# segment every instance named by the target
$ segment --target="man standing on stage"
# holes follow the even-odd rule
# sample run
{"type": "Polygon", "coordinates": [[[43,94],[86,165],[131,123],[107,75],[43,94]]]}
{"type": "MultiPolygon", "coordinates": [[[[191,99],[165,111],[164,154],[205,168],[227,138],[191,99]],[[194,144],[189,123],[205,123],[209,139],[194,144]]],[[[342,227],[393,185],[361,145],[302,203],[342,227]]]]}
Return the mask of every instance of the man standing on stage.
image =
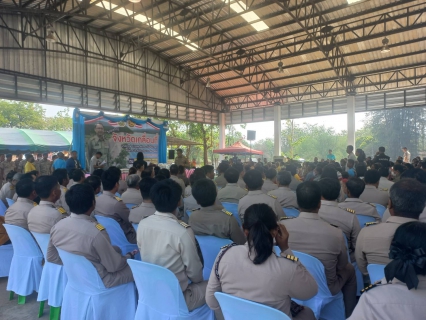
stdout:
{"type": "Polygon", "coordinates": [[[178,166],[182,165],[183,166],[187,169],[191,168],[190,167],[190,164],[188,159],[183,154],[183,153],[182,149],[177,149],[177,157],[175,159],[175,164],[178,166]]]}
{"type": "Polygon", "coordinates": [[[110,151],[111,153],[113,147],[111,139],[105,139],[105,132],[103,124],[97,123],[94,130],[95,130],[96,135],[88,140],[87,152],[86,157],[89,165],[90,165],[90,161],[93,156],[99,151],[102,155],[101,159],[100,157],[101,162],[105,161],[103,168],[105,171],[111,165],[110,160],[111,162],[111,156],[110,151]]]}
{"type": "Polygon", "coordinates": [[[406,163],[410,163],[411,158],[411,154],[408,150],[407,147],[403,147],[402,149],[403,153],[403,162],[406,163]]]}

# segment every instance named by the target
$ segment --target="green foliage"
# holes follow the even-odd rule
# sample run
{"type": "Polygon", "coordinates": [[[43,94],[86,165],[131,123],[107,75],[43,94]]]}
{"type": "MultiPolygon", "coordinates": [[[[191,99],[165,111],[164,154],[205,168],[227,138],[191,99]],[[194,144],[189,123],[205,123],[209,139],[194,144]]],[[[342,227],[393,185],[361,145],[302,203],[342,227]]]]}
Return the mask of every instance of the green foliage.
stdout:
{"type": "Polygon", "coordinates": [[[73,126],[72,117],[69,113],[69,109],[67,108],[66,110],[60,111],[53,117],[49,118],[46,118],[46,124],[45,128],[46,130],[59,131],[71,131],[73,126]]]}
{"type": "Polygon", "coordinates": [[[27,129],[37,129],[41,130],[45,128],[45,111],[41,105],[30,103],[14,101],[0,100],[0,123],[2,127],[14,128],[27,129]]]}

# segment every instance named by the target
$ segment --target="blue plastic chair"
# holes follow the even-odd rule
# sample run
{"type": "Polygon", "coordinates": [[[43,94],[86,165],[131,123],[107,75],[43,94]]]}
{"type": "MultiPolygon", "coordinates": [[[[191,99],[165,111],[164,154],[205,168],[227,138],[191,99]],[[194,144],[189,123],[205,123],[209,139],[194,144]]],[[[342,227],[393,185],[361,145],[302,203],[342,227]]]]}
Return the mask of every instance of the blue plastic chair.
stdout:
{"type": "Polygon", "coordinates": [[[7,198],[6,199],[6,200],[8,204],[9,207],[15,203],[15,201],[11,199],[7,198]]]}
{"type": "Polygon", "coordinates": [[[0,262],[1,260],[0,267],[0,278],[3,277],[7,277],[9,276],[10,268],[12,262],[13,254],[13,248],[12,244],[7,244],[9,245],[1,245],[0,248],[0,262]]]}
{"type": "Polygon", "coordinates": [[[0,216],[4,216],[7,209],[4,203],[2,203],[4,202],[0,200],[0,216]]]}
{"type": "Polygon", "coordinates": [[[139,297],[138,305],[136,313],[135,320],[167,320],[171,319],[176,320],[214,320],[214,312],[206,305],[189,312],[179,283],[174,273],[167,269],[160,266],[139,261],[133,260],[128,260],[128,264],[130,265],[138,291],[139,297]]]}
{"type": "Polygon", "coordinates": [[[215,297],[218,301],[225,319],[228,320],[238,320],[242,319],[247,320],[257,320],[261,319],[274,320],[290,320],[290,318],[284,313],[278,310],[265,305],[248,300],[236,297],[225,293],[219,292],[215,292],[215,297]]]}
{"type": "Polygon", "coordinates": [[[286,216],[291,217],[298,217],[300,213],[299,210],[298,210],[294,208],[283,208],[283,210],[286,216]]]}
{"type": "Polygon", "coordinates": [[[63,263],[68,279],[63,298],[61,314],[61,320],[102,320],[109,319],[132,320],[134,319],[136,307],[136,297],[135,286],[133,282],[124,284],[110,288],[105,287],[98,273],[92,263],[84,257],[79,255],[73,254],[57,248],[59,254],[63,263]]]}
{"type": "Polygon", "coordinates": [[[375,264],[368,264],[367,267],[370,279],[370,283],[374,283],[377,281],[381,280],[385,277],[385,273],[384,270],[386,266],[387,265],[375,264]]]}
{"type": "Polygon", "coordinates": [[[132,223],[132,224],[132,225],[135,230],[136,232],[138,228],[138,226],[140,224],[132,223]]]}
{"type": "Polygon", "coordinates": [[[370,222],[374,222],[377,220],[374,217],[358,214],[355,215],[357,216],[361,229],[365,227],[365,224],[370,222]]]}
{"type": "Polygon", "coordinates": [[[380,204],[378,204],[374,203],[375,206],[378,213],[381,218],[383,218],[384,212],[386,211],[386,207],[380,204]]]}
{"type": "Polygon", "coordinates": [[[349,251],[348,240],[345,234],[342,231],[345,242],[347,250],[348,260],[353,266],[355,270],[356,275],[357,287],[357,296],[359,296],[361,295],[361,291],[364,287],[364,281],[363,276],[361,272],[358,267],[356,262],[351,262],[350,253],[349,251]]]}
{"type": "Polygon", "coordinates": [[[189,218],[190,214],[191,216],[192,211],[193,210],[186,210],[186,212],[189,218]]]}
{"type": "Polygon", "coordinates": [[[25,297],[35,291],[38,292],[42,273],[42,265],[43,255],[34,239],[28,231],[20,227],[14,225],[4,224],[6,230],[12,243],[14,252],[10,268],[9,277],[7,285],[7,291],[11,291],[10,297],[13,298],[13,293],[17,293],[19,295],[18,300],[18,304],[25,304],[25,297]]]}
{"type": "MultiPolygon", "coordinates": [[[[310,308],[314,312],[316,319],[327,320],[345,320],[345,310],[342,291],[333,296],[328,287],[323,264],[316,258],[307,254],[293,250],[293,254],[298,257],[300,261],[314,278],[316,280],[318,287],[318,291],[317,295],[310,299],[305,301],[294,299],[293,300],[299,304],[310,308]]],[[[278,256],[281,252],[278,246],[273,246],[278,256]]]]}
{"type": "Polygon", "coordinates": [[[121,198],[121,194],[117,192],[116,191],[115,196],[116,196],[120,198],[121,198]]]}
{"type": "Polygon", "coordinates": [[[130,210],[134,207],[138,205],[136,204],[132,204],[128,203],[130,204],[126,204],[126,207],[130,210]]]}
{"type": "Polygon", "coordinates": [[[45,259],[45,263],[43,268],[39,290],[38,294],[37,301],[43,302],[47,300],[49,305],[53,308],[51,308],[51,314],[57,314],[58,318],[60,310],[54,309],[62,306],[63,295],[67,281],[67,277],[64,270],[63,271],[63,266],[48,262],[47,259],[47,252],[50,234],[44,234],[33,232],[31,232],[36,240],[43,254],[45,259]]]}
{"type": "MultiPolygon", "coordinates": [[[[105,227],[111,241],[111,244],[119,247],[123,255],[136,249],[138,249],[137,244],[133,244],[129,242],[125,236],[123,231],[117,221],[114,220],[114,219],[98,215],[95,215],[96,220],[105,227]]],[[[135,257],[135,259],[140,260],[140,254],[138,253],[135,257]]]]}
{"type": "Polygon", "coordinates": [[[212,236],[205,236],[195,235],[196,238],[200,246],[204,261],[203,276],[204,280],[208,280],[214,265],[214,262],[222,247],[233,242],[229,239],[225,239],[212,236]]]}
{"type": "Polygon", "coordinates": [[[222,202],[223,207],[228,211],[231,212],[236,219],[240,227],[241,225],[242,227],[242,222],[240,216],[239,218],[238,209],[238,204],[234,203],[232,203],[222,202]]]}

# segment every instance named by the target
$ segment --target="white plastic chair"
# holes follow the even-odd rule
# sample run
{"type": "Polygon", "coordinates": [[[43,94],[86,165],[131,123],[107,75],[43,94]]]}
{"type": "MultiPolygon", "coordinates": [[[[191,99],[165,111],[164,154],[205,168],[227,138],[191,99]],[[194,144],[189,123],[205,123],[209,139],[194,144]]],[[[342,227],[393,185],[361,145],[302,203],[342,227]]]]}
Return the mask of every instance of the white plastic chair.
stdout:
{"type": "Polygon", "coordinates": [[[300,213],[299,210],[298,210],[294,208],[283,208],[283,210],[286,216],[291,217],[298,217],[300,213]]]}
{"type": "Polygon", "coordinates": [[[220,292],[216,292],[214,295],[218,301],[225,319],[228,320],[238,320],[242,319],[247,320],[257,320],[261,319],[274,320],[290,320],[290,318],[284,313],[278,310],[265,305],[237,297],[224,293],[220,292]]]}
{"type": "Polygon", "coordinates": [[[386,207],[380,204],[374,203],[375,206],[378,213],[381,218],[383,218],[384,212],[386,211],[386,207]]]}
{"type": "Polygon", "coordinates": [[[139,261],[133,260],[127,260],[130,266],[135,280],[139,295],[138,307],[136,313],[135,320],[214,320],[214,312],[206,305],[189,312],[179,283],[175,275],[169,270],[160,266],[139,261]]]}
{"type": "Polygon", "coordinates": [[[368,264],[367,266],[367,270],[369,274],[371,284],[375,283],[377,281],[381,280],[385,277],[385,273],[384,270],[386,266],[387,265],[375,264],[368,264]]]}
{"type": "Polygon", "coordinates": [[[239,218],[238,209],[238,205],[239,204],[235,203],[222,202],[223,207],[228,211],[231,212],[236,219],[240,227],[242,226],[242,222],[240,216],[239,218]]]}
{"type": "Polygon", "coordinates": [[[212,236],[205,236],[195,235],[196,238],[200,246],[204,261],[203,276],[204,280],[208,280],[210,276],[211,272],[213,268],[214,262],[222,247],[233,242],[229,239],[225,239],[212,236]]]}
{"type": "Polygon", "coordinates": [[[13,254],[13,248],[12,244],[7,244],[9,245],[1,245],[0,248],[0,262],[1,260],[0,267],[0,278],[3,277],[7,277],[9,276],[10,268],[12,262],[13,254]]]}
{"type": "Polygon", "coordinates": [[[136,305],[136,297],[135,286],[133,282],[124,284],[110,288],[105,287],[98,273],[92,263],[84,257],[79,255],[73,254],[57,248],[59,254],[63,263],[68,279],[63,298],[61,314],[61,320],[103,320],[108,319],[133,320],[135,315],[136,305]]]}
{"type": "Polygon", "coordinates": [[[365,224],[370,222],[374,222],[377,220],[374,217],[370,216],[363,215],[359,214],[356,214],[358,220],[360,225],[361,229],[365,227],[365,224]]]}
{"type": "Polygon", "coordinates": [[[8,204],[9,207],[15,203],[15,201],[11,199],[7,198],[6,199],[6,200],[8,204]]]}

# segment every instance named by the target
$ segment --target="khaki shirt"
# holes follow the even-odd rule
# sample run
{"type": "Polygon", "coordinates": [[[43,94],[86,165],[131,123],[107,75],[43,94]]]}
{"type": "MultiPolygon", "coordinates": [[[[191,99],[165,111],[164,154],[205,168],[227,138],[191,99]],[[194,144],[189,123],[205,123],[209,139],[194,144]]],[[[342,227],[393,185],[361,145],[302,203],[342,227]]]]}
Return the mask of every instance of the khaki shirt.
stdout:
{"type": "Polygon", "coordinates": [[[124,203],[121,198],[117,197],[109,191],[105,191],[96,198],[95,215],[99,215],[114,219],[118,222],[124,233],[127,239],[131,243],[136,243],[136,233],[132,225],[129,220],[130,211],[124,203]]]}
{"type": "MultiPolygon", "coordinates": [[[[426,222],[426,206],[425,208],[421,214],[420,213],[419,220],[421,222],[426,222]]],[[[390,213],[388,208],[387,208],[384,213],[382,220],[382,221],[386,221],[389,217],[391,217],[390,213]]]]}
{"type": "Polygon", "coordinates": [[[108,140],[103,137],[100,139],[96,134],[94,137],[90,138],[90,139],[87,144],[87,155],[86,153],[87,162],[90,166],[90,161],[91,159],[98,151],[102,153],[102,155],[100,158],[100,162],[101,162],[105,161],[106,163],[103,168],[104,170],[109,169],[107,168],[113,164],[110,163],[111,159],[111,151],[113,150],[114,144],[113,140],[111,139],[108,140]]]}
{"type": "Polygon", "coordinates": [[[200,206],[195,199],[191,193],[191,195],[183,199],[184,205],[184,211],[186,215],[186,211],[188,210],[192,211],[192,210],[200,208],[200,206]]]}
{"type": "Polygon", "coordinates": [[[419,282],[417,289],[408,290],[407,285],[394,278],[390,284],[385,284],[385,282],[367,291],[362,294],[358,303],[349,320],[368,320],[376,319],[380,320],[401,319],[408,319],[417,320],[424,319],[426,314],[426,277],[421,275],[417,275],[419,282]]]}
{"type": "Polygon", "coordinates": [[[186,186],[184,194],[184,198],[188,197],[192,195],[192,188],[189,184],[188,186],[186,186]]]}
{"type": "Polygon", "coordinates": [[[238,244],[245,244],[246,239],[237,221],[230,211],[229,212],[224,209],[217,208],[216,206],[211,206],[209,207],[203,207],[192,212],[189,218],[189,223],[191,227],[196,235],[209,235],[225,239],[229,239],[238,244]]]}
{"type": "Polygon", "coordinates": [[[190,168],[190,164],[188,160],[185,156],[181,155],[183,156],[177,156],[174,161],[177,166],[180,166],[181,165],[188,169],[190,168]]]}
{"type": "Polygon", "coordinates": [[[237,183],[228,183],[226,186],[219,190],[218,195],[218,200],[221,202],[234,203],[238,203],[240,199],[247,195],[248,191],[239,187],[237,183]]]}
{"type": "Polygon", "coordinates": [[[118,253],[119,249],[112,246],[108,234],[103,226],[95,220],[84,214],[77,214],[71,213],[70,217],[64,219],[59,222],[52,228],[47,254],[47,260],[52,263],[63,264],[55,247],[71,253],[83,256],[91,262],[97,271],[106,288],[112,287],[133,281],[132,273],[127,263],[127,258],[118,253]]]}
{"type": "Polygon", "coordinates": [[[372,203],[376,203],[380,204],[384,206],[387,206],[389,201],[389,193],[386,191],[382,191],[378,190],[375,186],[371,185],[366,185],[364,191],[359,198],[360,199],[365,202],[372,203]]]}
{"type": "Polygon", "coordinates": [[[244,178],[239,177],[239,180],[237,182],[238,186],[243,189],[246,189],[246,184],[243,179],[244,178]]]}
{"type": "Polygon", "coordinates": [[[6,198],[13,199],[13,197],[15,194],[15,186],[10,182],[6,182],[0,190],[0,199],[4,202],[7,207],[8,205],[6,199],[6,198]]]}
{"type": "Polygon", "coordinates": [[[337,294],[341,289],[339,282],[339,271],[345,269],[348,264],[348,258],[346,246],[343,236],[342,230],[334,227],[322,219],[315,213],[301,212],[297,218],[280,220],[280,223],[285,225],[289,233],[289,247],[293,250],[299,251],[313,256],[320,260],[324,267],[328,286],[332,295],[337,294]]]}
{"type": "Polygon", "coordinates": [[[145,202],[143,202],[139,205],[134,207],[130,210],[129,221],[132,223],[138,224],[141,220],[149,216],[154,214],[156,211],[155,207],[153,203],[145,202]]]}
{"type": "MultiPolygon", "coordinates": [[[[247,244],[229,248],[222,257],[218,265],[219,281],[217,278],[215,272],[211,273],[206,292],[206,301],[208,306],[212,309],[216,311],[220,310],[220,306],[214,295],[215,292],[223,292],[241,298],[260,303],[281,311],[286,314],[291,318],[290,308],[291,304],[291,298],[306,300],[311,298],[316,294],[318,289],[316,281],[300,262],[287,259],[285,255],[294,255],[290,249],[283,252],[278,257],[273,253],[261,265],[254,265],[252,261],[255,255],[253,251],[249,253],[249,249],[247,244]]],[[[214,264],[214,267],[217,263],[217,258],[214,264]]]]}
{"type": "Polygon", "coordinates": [[[254,204],[259,204],[264,203],[270,206],[274,211],[278,218],[286,216],[281,206],[277,200],[275,196],[267,195],[260,190],[254,191],[249,191],[247,195],[240,199],[238,207],[238,213],[240,217],[242,222],[244,221],[244,215],[248,207],[254,204]]]}
{"type": "Polygon", "coordinates": [[[9,172],[15,170],[15,163],[13,161],[7,162],[9,161],[4,161],[0,163],[0,169],[3,170],[3,180],[6,180],[6,177],[9,172]]]}
{"type": "Polygon", "coordinates": [[[20,173],[24,173],[24,171],[27,160],[24,159],[20,161],[17,167],[17,172],[20,173]]]}
{"type": "Polygon", "coordinates": [[[28,213],[38,204],[27,198],[18,198],[16,202],[6,210],[5,215],[5,220],[7,224],[15,225],[28,230],[28,213]]]}
{"type": "Polygon", "coordinates": [[[391,187],[392,187],[394,183],[393,181],[389,181],[386,177],[381,177],[379,181],[379,184],[378,189],[382,191],[385,191],[389,192],[391,187]]]}
{"type": "Polygon", "coordinates": [[[279,202],[281,207],[286,208],[298,208],[297,199],[296,195],[290,188],[281,186],[278,189],[270,191],[268,194],[276,197],[278,202],[279,202]]]}
{"type": "Polygon", "coordinates": [[[357,214],[374,217],[376,221],[381,222],[381,218],[377,211],[375,206],[369,203],[367,203],[357,198],[347,198],[344,202],[340,203],[339,202],[339,207],[343,208],[344,209],[348,208],[354,210],[356,215],[357,214]]]}
{"type": "Polygon", "coordinates": [[[67,216],[66,211],[62,214],[59,210],[52,202],[41,200],[38,206],[33,207],[30,211],[28,215],[28,227],[29,231],[46,234],[50,233],[52,227],[59,221],[67,216]]]}
{"type": "Polygon", "coordinates": [[[293,177],[291,177],[291,181],[289,185],[289,187],[292,191],[296,191],[298,184],[299,186],[302,182],[293,177]]]}
{"type": "Polygon", "coordinates": [[[359,222],[355,214],[347,211],[345,207],[335,201],[331,201],[321,200],[321,207],[318,213],[321,219],[325,220],[330,224],[337,226],[342,230],[346,237],[348,241],[348,247],[350,255],[351,262],[355,262],[355,247],[357,240],[358,235],[361,229],[359,222]]]}
{"type": "Polygon", "coordinates": [[[132,204],[137,205],[141,204],[143,200],[141,194],[140,190],[138,190],[134,188],[129,188],[122,194],[121,198],[122,200],[125,204],[132,204]]]}
{"type": "Polygon", "coordinates": [[[368,275],[367,266],[369,264],[387,264],[391,261],[389,258],[389,249],[396,230],[401,224],[412,221],[418,221],[414,219],[396,216],[392,216],[385,221],[387,222],[367,226],[361,230],[358,236],[355,253],[355,255],[358,267],[363,274],[368,275]]]}
{"type": "Polygon", "coordinates": [[[182,291],[186,290],[188,286],[188,279],[195,283],[203,282],[203,267],[198,252],[194,234],[192,229],[186,224],[182,222],[180,223],[176,216],[171,213],[161,213],[156,210],[155,214],[148,217],[140,221],[137,232],[137,244],[140,250],[142,261],[158,265],[168,269],[175,274],[180,284],[182,291]]]}
{"type": "Polygon", "coordinates": [[[45,175],[50,175],[51,173],[51,161],[47,159],[46,160],[42,159],[43,160],[37,161],[37,162],[39,174],[40,176],[45,175]]]}
{"type": "Polygon", "coordinates": [[[278,189],[278,185],[276,184],[272,181],[268,179],[265,179],[261,190],[265,193],[267,194],[271,191],[278,189]]]}
{"type": "Polygon", "coordinates": [[[177,183],[178,183],[182,190],[182,195],[184,198],[185,194],[185,187],[186,189],[184,181],[176,176],[172,175],[171,174],[170,179],[171,179],[177,183]]]}
{"type": "Polygon", "coordinates": [[[67,188],[61,185],[60,186],[61,191],[61,195],[60,199],[54,204],[58,207],[61,207],[65,209],[66,210],[68,215],[70,214],[70,210],[69,207],[66,202],[65,197],[66,193],[68,190],[67,188]]]}
{"type": "Polygon", "coordinates": [[[5,222],[5,218],[2,216],[0,216],[0,246],[5,244],[5,243],[10,241],[9,237],[6,230],[3,225],[5,222]]]}
{"type": "Polygon", "coordinates": [[[227,184],[228,183],[224,176],[224,174],[222,174],[220,175],[214,179],[215,184],[216,182],[217,187],[222,188],[224,188],[227,184]]]}

